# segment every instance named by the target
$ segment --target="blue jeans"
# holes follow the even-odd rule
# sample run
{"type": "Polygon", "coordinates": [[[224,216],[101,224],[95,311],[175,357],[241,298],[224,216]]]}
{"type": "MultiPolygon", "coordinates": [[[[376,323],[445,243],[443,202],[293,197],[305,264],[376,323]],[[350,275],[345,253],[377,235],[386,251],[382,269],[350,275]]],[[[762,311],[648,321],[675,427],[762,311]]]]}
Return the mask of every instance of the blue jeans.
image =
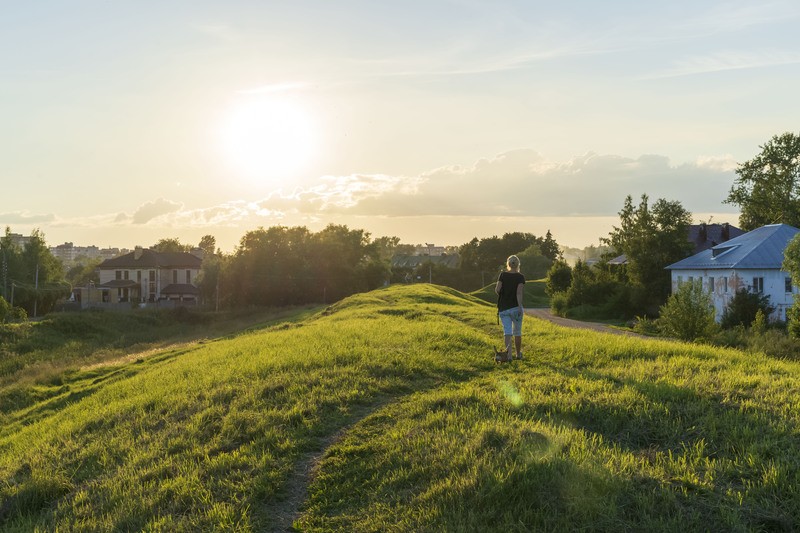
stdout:
{"type": "Polygon", "coordinates": [[[516,307],[499,312],[499,318],[503,327],[504,335],[512,335],[517,337],[521,336],[521,331],[523,315],[519,308],[516,307]]]}

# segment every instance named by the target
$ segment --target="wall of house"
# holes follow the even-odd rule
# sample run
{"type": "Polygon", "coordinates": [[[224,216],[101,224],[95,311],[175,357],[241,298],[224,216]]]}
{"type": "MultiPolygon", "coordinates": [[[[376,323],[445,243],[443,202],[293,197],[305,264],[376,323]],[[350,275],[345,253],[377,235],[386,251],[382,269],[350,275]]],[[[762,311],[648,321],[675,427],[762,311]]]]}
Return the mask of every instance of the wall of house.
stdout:
{"type": "Polygon", "coordinates": [[[776,308],[769,318],[772,321],[786,321],[786,312],[793,303],[793,294],[797,293],[797,287],[791,286],[791,292],[786,292],[786,280],[790,277],[788,273],[773,269],[723,270],[712,269],[708,270],[671,270],[672,292],[676,291],[680,284],[689,281],[702,282],[704,288],[710,291],[716,314],[716,320],[720,322],[725,309],[737,291],[743,288],[754,292],[754,278],[763,278],[762,292],[768,296],[771,304],[776,308]]]}

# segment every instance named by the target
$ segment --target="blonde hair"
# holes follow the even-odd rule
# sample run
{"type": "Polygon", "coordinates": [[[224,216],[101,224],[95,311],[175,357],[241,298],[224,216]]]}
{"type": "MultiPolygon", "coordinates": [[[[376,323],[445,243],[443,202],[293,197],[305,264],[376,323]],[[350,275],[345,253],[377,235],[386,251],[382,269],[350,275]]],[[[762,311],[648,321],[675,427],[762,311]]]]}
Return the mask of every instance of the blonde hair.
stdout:
{"type": "Polygon", "coordinates": [[[519,268],[520,264],[520,262],[519,258],[515,255],[512,255],[507,258],[507,268],[511,269],[518,268],[519,268]]]}

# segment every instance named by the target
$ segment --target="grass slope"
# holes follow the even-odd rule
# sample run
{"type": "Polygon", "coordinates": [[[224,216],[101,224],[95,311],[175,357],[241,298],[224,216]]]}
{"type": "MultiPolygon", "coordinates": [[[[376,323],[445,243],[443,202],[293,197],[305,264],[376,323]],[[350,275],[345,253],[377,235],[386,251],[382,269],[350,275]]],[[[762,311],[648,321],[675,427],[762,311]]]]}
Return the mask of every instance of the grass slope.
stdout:
{"type": "Polygon", "coordinates": [[[694,530],[761,531],[792,530],[800,522],[798,364],[712,348],[562,329],[531,318],[525,323],[527,361],[495,367],[488,354],[499,338],[493,307],[476,298],[434,285],[392,287],[347,299],[302,322],[166,351],[129,363],[70,373],[63,378],[63,393],[9,413],[0,438],[0,529],[7,531],[130,531],[284,530],[289,525],[308,531],[365,531],[694,530]]]}

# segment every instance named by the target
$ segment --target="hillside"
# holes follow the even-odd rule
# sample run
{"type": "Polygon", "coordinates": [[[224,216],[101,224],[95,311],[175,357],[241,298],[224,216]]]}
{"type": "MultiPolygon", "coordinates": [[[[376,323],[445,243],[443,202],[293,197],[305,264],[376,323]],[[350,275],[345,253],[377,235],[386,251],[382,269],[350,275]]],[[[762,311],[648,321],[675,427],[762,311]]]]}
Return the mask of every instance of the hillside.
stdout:
{"type": "Polygon", "coordinates": [[[166,349],[121,363],[89,366],[36,386],[43,400],[3,405],[0,449],[0,528],[4,531],[284,531],[292,525],[301,531],[517,531],[540,530],[762,531],[793,530],[800,521],[798,364],[707,347],[562,329],[534,318],[525,320],[526,361],[497,366],[489,357],[500,336],[492,305],[450,289],[422,284],[392,287],[348,298],[304,320],[166,349]]]}

